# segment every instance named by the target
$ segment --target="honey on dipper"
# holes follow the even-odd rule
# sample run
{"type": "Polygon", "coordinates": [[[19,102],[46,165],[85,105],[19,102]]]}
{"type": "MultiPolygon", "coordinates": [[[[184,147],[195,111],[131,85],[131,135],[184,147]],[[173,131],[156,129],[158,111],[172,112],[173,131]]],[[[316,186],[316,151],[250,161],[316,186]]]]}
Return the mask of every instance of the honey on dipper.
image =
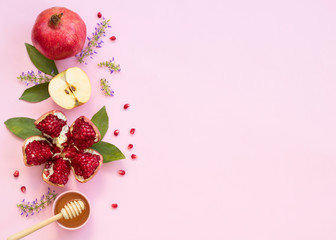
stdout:
{"type": "Polygon", "coordinates": [[[54,214],[56,214],[60,212],[64,206],[70,202],[75,201],[81,200],[84,203],[85,207],[83,211],[78,217],[70,219],[67,219],[63,218],[57,221],[58,223],[67,228],[75,228],[79,227],[84,224],[87,220],[90,214],[90,208],[89,204],[87,200],[84,196],[77,192],[68,192],[62,195],[56,200],[54,210],[54,214]]]}

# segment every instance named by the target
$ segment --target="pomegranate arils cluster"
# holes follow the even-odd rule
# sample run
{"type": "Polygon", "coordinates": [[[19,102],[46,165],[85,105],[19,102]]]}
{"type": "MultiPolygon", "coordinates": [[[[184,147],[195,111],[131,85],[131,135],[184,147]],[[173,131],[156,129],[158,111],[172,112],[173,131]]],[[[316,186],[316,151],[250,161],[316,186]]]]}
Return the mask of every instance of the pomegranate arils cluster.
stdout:
{"type": "Polygon", "coordinates": [[[63,120],[59,118],[56,115],[50,114],[40,122],[36,124],[36,128],[41,131],[44,135],[47,135],[51,137],[52,138],[58,137],[59,136],[61,132],[63,127],[66,125],[66,121],[63,120]]]}
{"type": "Polygon", "coordinates": [[[53,154],[51,151],[51,147],[49,143],[45,140],[42,139],[44,138],[28,138],[33,141],[29,141],[26,145],[24,154],[26,157],[26,164],[34,166],[35,165],[39,165],[46,162],[47,160],[51,158],[53,154]]]}
{"type": "Polygon", "coordinates": [[[70,162],[67,160],[65,160],[61,157],[57,155],[53,157],[52,161],[51,161],[47,163],[43,172],[43,176],[51,182],[57,185],[64,185],[66,184],[68,180],[68,176],[70,175],[70,162]]]}
{"type": "Polygon", "coordinates": [[[94,144],[100,141],[101,137],[99,130],[89,119],[84,116],[79,117],[69,128],[65,116],[61,111],[54,110],[45,114],[35,121],[36,127],[42,132],[43,136],[33,136],[26,139],[23,145],[24,165],[31,166],[45,164],[42,176],[44,181],[50,184],[58,186],[64,186],[67,182],[72,168],[76,179],[80,182],[86,182],[92,178],[96,174],[103,162],[103,158],[100,153],[92,149],[87,149],[94,144]]]}
{"type": "Polygon", "coordinates": [[[95,170],[99,165],[100,157],[101,156],[93,154],[88,150],[83,152],[76,154],[72,160],[71,165],[74,171],[74,173],[77,177],[81,178],[86,179],[90,178],[93,174],[95,170]]]}
{"type": "Polygon", "coordinates": [[[78,149],[84,149],[90,147],[95,143],[98,142],[97,139],[97,131],[99,132],[97,128],[93,125],[92,127],[92,122],[88,119],[84,117],[79,117],[71,127],[70,130],[72,132],[71,137],[72,142],[75,144],[78,149]]]}
{"type": "Polygon", "coordinates": [[[61,112],[56,110],[48,112],[46,114],[42,115],[39,119],[35,121],[35,124],[36,128],[40,130],[45,138],[53,144],[53,148],[54,152],[60,152],[63,144],[67,141],[70,133],[69,134],[69,129],[65,115],[61,112]]]}

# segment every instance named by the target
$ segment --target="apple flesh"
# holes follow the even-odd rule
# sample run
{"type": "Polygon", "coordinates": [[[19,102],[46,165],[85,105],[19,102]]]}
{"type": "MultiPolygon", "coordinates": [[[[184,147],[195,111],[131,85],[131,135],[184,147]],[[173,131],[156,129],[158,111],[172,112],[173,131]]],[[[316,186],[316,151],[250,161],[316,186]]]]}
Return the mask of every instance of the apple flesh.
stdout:
{"type": "Polygon", "coordinates": [[[49,59],[56,60],[64,59],[75,55],[82,50],[86,39],[86,26],[84,22],[78,14],[66,8],[60,7],[54,7],[45,10],[39,14],[33,27],[31,36],[33,44],[39,52],[40,52],[49,59]]]}
{"type": "Polygon", "coordinates": [[[62,72],[57,75],[51,80],[49,84],[48,89],[50,96],[54,101],[57,104],[63,108],[67,109],[71,109],[75,107],[79,106],[89,101],[91,94],[91,86],[90,81],[86,73],[81,69],[77,67],[73,67],[66,70],[66,71],[62,72]]]}

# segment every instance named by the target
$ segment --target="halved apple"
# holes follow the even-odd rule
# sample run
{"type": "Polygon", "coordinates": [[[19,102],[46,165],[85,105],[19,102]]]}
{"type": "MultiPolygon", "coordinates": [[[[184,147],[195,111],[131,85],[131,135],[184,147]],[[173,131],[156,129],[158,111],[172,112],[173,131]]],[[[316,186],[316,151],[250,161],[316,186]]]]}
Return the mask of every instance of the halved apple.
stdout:
{"type": "Polygon", "coordinates": [[[49,93],[51,97],[55,102],[57,104],[63,108],[67,109],[71,109],[75,107],[79,106],[89,101],[91,94],[91,86],[90,81],[86,73],[81,69],[77,67],[67,69],[66,71],[60,73],[53,78],[50,82],[48,88],[49,93]]]}

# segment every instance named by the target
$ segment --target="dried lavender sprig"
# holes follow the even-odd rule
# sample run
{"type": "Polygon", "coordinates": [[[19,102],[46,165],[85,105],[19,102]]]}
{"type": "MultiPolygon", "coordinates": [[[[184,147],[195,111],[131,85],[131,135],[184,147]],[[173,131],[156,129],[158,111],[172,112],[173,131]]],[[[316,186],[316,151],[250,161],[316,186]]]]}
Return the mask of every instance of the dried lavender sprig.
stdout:
{"type": "Polygon", "coordinates": [[[80,63],[83,63],[88,64],[83,60],[87,57],[93,58],[93,54],[97,54],[97,52],[93,49],[97,48],[101,48],[102,43],[105,43],[100,39],[105,36],[105,32],[106,28],[110,28],[111,27],[109,24],[110,20],[108,19],[107,21],[104,17],[103,20],[104,21],[97,23],[97,27],[95,27],[95,32],[92,33],[92,37],[87,37],[88,41],[89,40],[88,44],[86,48],[79,53],[81,54],[76,55],[77,58],[80,63]]]}
{"type": "Polygon", "coordinates": [[[39,201],[37,198],[31,203],[32,202],[25,202],[25,199],[22,200],[21,203],[17,204],[17,206],[20,210],[21,211],[21,215],[25,215],[26,217],[34,215],[36,213],[38,213],[47,206],[51,204],[55,199],[57,195],[57,193],[49,188],[48,187],[48,192],[41,197],[39,201]]]}
{"type": "Polygon", "coordinates": [[[31,83],[35,85],[42,83],[49,82],[52,78],[52,76],[41,72],[41,71],[37,70],[39,71],[36,73],[32,70],[33,71],[29,71],[26,73],[22,72],[22,74],[18,77],[16,78],[18,79],[25,83],[27,87],[30,83],[31,83]]]}
{"type": "Polygon", "coordinates": [[[114,96],[114,92],[110,87],[108,84],[108,82],[105,78],[101,78],[100,81],[100,83],[101,89],[106,96],[114,96]]]}
{"type": "Polygon", "coordinates": [[[111,59],[111,60],[103,62],[98,63],[99,68],[100,67],[104,67],[103,66],[108,68],[109,69],[111,74],[116,71],[119,72],[121,71],[120,64],[116,64],[114,61],[114,58],[111,59]]]}

